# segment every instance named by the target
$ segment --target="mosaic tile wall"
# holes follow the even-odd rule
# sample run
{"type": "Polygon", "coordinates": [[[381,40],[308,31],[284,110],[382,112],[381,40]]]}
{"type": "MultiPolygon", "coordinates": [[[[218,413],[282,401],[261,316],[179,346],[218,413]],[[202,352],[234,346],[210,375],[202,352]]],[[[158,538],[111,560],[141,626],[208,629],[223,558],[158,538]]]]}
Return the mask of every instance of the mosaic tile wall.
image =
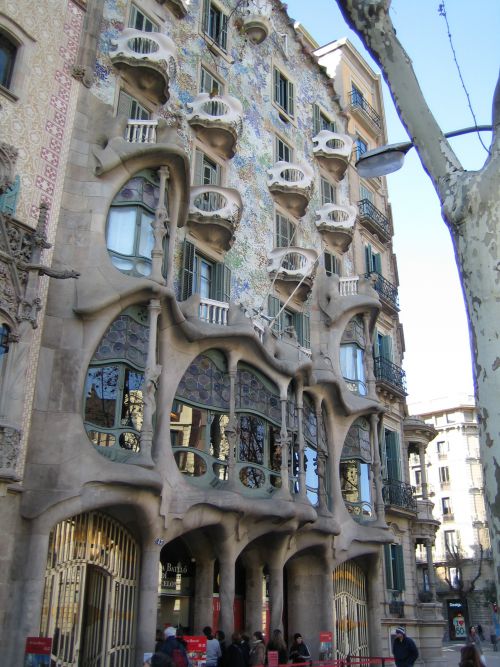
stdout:
{"type": "MultiPolygon", "coordinates": [[[[243,214],[233,247],[227,254],[225,262],[233,271],[232,299],[250,306],[263,305],[271,283],[267,270],[267,252],[272,249],[274,241],[274,201],[267,187],[267,169],[273,165],[274,132],[278,133],[295,148],[295,160],[312,166],[316,175],[314,192],[305,215],[300,221],[296,245],[321,251],[322,241],[315,227],[315,211],[320,205],[320,191],[319,168],[312,152],[312,103],[318,103],[336,120],[338,131],[345,131],[346,123],[333,99],[335,94],[327,80],[296,39],[291,21],[279,3],[271,2],[273,32],[261,45],[254,45],[239,34],[234,24],[237,14],[234,10],[235,1],[220,3],[232,15],[229,22],[228,58],[212,55],[200,30],[201,0],[192,0],[185,18],[177,19],[167,10],[168,20],[159,28],[174,41],[178,48],[176,74],[170,84],[170,98],[158,115],[174,111],[186,112],[186,105],[198,93],[200,64],[218,72],[225,85],[225,92],[239,99],[244,109],[243,130],[238,142],[235,156],[226,162],[224,184],[239,191],[243,201],[243,214]],[[289,73],[295,85],[295,107],[296,125],[282,122],[272,102],[272,86],[273,62],[289,73]],[[282,47],[287,34],[287,56],[282,47]]],[[[96,81],[92,91],[105,103],[115,105],[117,76],[113,69],[109,55],[113,41],[127,25],[128,2],[124,0],[106,0],[96,68],[96,81]]],[[[337,203],[348,203],[348,184],[346,178],[337,187],[337,203]]],[[[188,150],[192,151],[194,134],[186,127],[188,150]]],[[[345,268],[348,274],[352,271],[352,258],[345,257],[345,268]]]]}

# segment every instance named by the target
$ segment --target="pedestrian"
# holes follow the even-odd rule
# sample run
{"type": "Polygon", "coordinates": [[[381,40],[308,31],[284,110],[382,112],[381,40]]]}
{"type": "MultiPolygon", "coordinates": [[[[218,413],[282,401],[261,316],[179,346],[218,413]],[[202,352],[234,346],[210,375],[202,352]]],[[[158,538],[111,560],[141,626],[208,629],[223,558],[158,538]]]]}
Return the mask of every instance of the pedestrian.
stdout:
{"type": "Polygon", "coordinates": [[[290,659],[294,664],[299,663],[305,663],[311,660],[311,654],[300,633],[296,633],[294,636],[294,641],[290,649],[290,659]]]}
{"type": "Polygon", "coordinates": [[[250,642],[250,637],[246,634],[243,633],[241,636],[241,641],[240,646],[243,656],[245,664],[245,667],[249,667],[250,653],[251,649],[250,642]]]}
{"type": "Polygon", "coordinates": [[[482,654],[482,650],[481,641],[478,633],[475,626],[472,625],[469,630],[468,639],[467,643],[475,646],[480,654],[482,654]]]}
{"type": "Polygon", "coordinates": [[[249,658],[249,665],[253,667],[253,666],[257,666],[264,665],[265,661],[266,653],[263,633],[260,631],[255,631],[253,635],[250,653],[249,658]]]}
{"type": "Polygon", "coordinates": [[[484,641],[484,636],[483,629],[481,625],[482,624],[477,624],[476,628],[477,630],[477,632],[481,641],[484,641]]]}
{"type": "Polygon", "coordinates": [[[166,654],[159,652],[155,652],[149,659],[144,662],[144,667],[172,667],[172,663],[170,659],[166,654]]]}
{"type": "Polygon", "coordinates": [[[206,667],[218,667],[218,661],[222,654],[219,642],[212,634],[212,630],[210,626],[206,626],[203,630],[203,634],[207,637],[206,656],[206,667]]]}
{"type": "Polygon", "coordinates": [[[479,652],[474,644],[468,644],[461,649],[461,656],[459,664],[459,667],[482,667],[481,657],[479,652]]]}
{"type": "Polygon", "coordinates": [[[174,667],[188,667],[189,662],[186,650],[183,645],[178,640],[176,636],[176,627],[170,626],[164,630],[165,640],[161,647],[160,652],[168,656],[170,659],[174,667]]]}
{"type": "Polygon", "coordinates": [[[215,636],[219,643],[221,651],[221,655],[218,661],[219,667],[229,667],[226,654],[227,649],[225,639],[225,634],[222,630],[218,630],[215,634],[215,636]]]}
{"type": "Polygon", "coordinates": [[[410,637],[407,637],[405,628],[401,626],[396,629],[396,636],[393,643],[392,650],[396,666],[397,667],[412,667],[419,656],[419,652],[415,643],[410,637]]]}
{"type": "Polygon", "coordinates": [[[278,629],[274,630],[271,638],[267,645],[267,652],[272,651],[278,652],[278,661],[279,665],[286,664],[288,663],[288,650],[281,631],[278,629]]]}
{"type": "Polygon", "coordinates": [[[247,667],[241,646],[241,635],[237,632],[233,632],[231,639],[231,643],[227,649],[226,655],[227,657],[227,665],[230,667],[247,667]]]}

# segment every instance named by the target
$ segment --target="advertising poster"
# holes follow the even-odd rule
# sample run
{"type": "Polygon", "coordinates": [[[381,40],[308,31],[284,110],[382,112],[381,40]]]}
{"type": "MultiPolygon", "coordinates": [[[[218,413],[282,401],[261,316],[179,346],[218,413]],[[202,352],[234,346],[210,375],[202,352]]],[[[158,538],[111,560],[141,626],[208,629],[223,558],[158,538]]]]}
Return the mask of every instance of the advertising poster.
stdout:
{"type": "Polygon", "coordinates": [[[279,661],[278,662],[279,656],[278,651],[268,651],[267,656],[268,663],[268,667],[278,667],[279,661]]]}
{"type": "Polygon", "coordinates": [[[206,648],[207,638],[204,636],[192,636],[184,635],[183,638],[187,645],[186,649],[190,663],[194,667],[201,667],[205,664],[206,658],[206,648]]]}
{"type": "Polygon", "coordinates": [[[333,660],[333,638],[331,632],[320,632],[319,639],[320,639],[319,654],[319,661],[333,660]]]}
{"type": "Polygon", "coordinates": [[[52,645],[52,638],[40,637],[28,637],[26,640],[25,656],[24,667],[50,667],[50,661],[52,645]]]}

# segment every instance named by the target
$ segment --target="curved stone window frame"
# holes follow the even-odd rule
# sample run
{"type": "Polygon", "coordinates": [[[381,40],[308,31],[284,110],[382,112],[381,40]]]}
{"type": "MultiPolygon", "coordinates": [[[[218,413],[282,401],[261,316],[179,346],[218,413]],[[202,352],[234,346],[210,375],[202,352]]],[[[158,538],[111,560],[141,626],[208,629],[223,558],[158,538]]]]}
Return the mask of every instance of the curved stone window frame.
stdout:
{"type": "Polygon", "coordinates": [[[113,460],[125,460],[140,451],[140,436],[144,411],[143,390],[149,334],[148,315],[144,306],[134,306],[128,308],[112,321],[106,330],[93,356],[88,368],[85,381],[83,399],[83,423],[90,441],[101,454],[113,460]],[[90,405],[91,396],[94,401],[94,407],[90,405]]]}
{"type": "MultiPolygon", "coordinates": [[[[113,199],[109,208],[106,224],[106,245],[111,261],[116,268],[123,273],[137,277],[147,277],[151,274],[152,266],[151,254],[154,246],[153,226],[159,199],[159,178],[157,170],[149,169],[138,172],[122,186],[113,199]]],[[[162,272],[166,277],[166,265],[165,260],[162,272]]],[[[165,201],[168,209],[167,188],[165,194],[165,201]]],[[[164,258],[168,257],[164,247],[164,258]]]]}
{"type": "Polygon", "coordinates": [[[371,469],[372,461],[370,424],[366,418],[360,417],[353,422],[345,439],[339,465],[339,474],[341,490],[344,501],[349,512],[357,521],[370,521],[374,516],[372,481],[372,474],[371,469]]]}
{"type": "Polygon", "coordinates": [[[350,391],[361,396],[367,396],[365,361],[365,350],[356,343],[342,343],[340,346],[340,364],[342,375],[347,384],[350,391]]]}
{"type": "Polygon", "coordinates": [[[318,443],[319,431],[314,404],[307,394],[303,395],[303,410],[302,429],[304,441],[304,466],[306,482],[306,494],[310,502],[315,506],[319,504],[319,485],[318,462],[318,455],[319,445],[318,443]]]}

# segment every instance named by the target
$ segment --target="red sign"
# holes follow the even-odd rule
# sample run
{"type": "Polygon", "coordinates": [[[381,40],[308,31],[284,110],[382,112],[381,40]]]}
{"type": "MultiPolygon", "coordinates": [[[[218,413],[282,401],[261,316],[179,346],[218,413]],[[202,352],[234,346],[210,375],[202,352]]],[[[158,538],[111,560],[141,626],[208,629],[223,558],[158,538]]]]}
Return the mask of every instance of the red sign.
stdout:
{"type": "Polygon", "coordinates": [[[279,655],[278,651],[268,651],[267,655],[268,663],[268,667],[278,667],[279,663],[279,655]]]}
{"type": "Polygon", "coordinates": [[[332,642],[332,632],[320,632],[319,636],[320,642],[332,642]]]}
{"type": "Polygon", "coordinates": [[[42,637],[28,637],[26,640],[26,647],[25,652],[26,654],[43,655],[51,655],[52,643],[52,638],[42,637]]]}
{"type": "Polygon", "coordinates": [[[204,636],[192,636],[184,635],[183,638],[187,645],[187,652],[190,653],[192,652],[197,653],[206,653],[206,648],[207,638],[204,636]]]}

